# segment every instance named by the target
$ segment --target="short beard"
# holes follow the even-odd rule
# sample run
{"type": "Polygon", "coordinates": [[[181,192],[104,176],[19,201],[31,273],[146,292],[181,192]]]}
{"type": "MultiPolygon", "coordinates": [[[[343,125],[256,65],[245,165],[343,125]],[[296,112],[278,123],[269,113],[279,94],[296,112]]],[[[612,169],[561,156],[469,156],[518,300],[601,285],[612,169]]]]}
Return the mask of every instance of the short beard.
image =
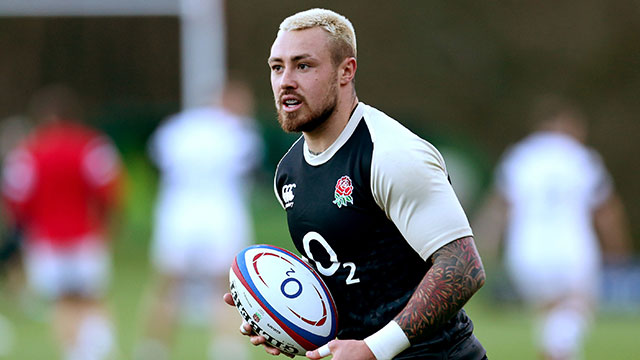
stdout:
{"type": "Polygon", "coordinates": [[[288,133],[297,132],[310,132],[316,129],[321,125],[326,122],[329,117],[334,113],[337,106],[337,84],[332,85],[325,98],[322,107],[308,115],[307,117],[301,118],[298,112],[291,113],[287,113],[283,111],[278,111],[278,121],[283,130],[288,133]]]}

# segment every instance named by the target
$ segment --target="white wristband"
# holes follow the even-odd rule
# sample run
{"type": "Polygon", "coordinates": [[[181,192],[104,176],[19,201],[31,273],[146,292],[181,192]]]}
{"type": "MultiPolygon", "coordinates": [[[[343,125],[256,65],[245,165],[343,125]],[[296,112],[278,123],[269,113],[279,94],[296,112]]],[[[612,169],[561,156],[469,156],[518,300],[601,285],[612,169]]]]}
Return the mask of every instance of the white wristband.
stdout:
{"type": "Polygon", "coordinates": [[[377,360],[389,360],[410,346],[410,342],[398,324],[394,321],[390,321],[387,325],[380,330],[365,339],[364,340],[367,345],[375,356],[377,360]]]}

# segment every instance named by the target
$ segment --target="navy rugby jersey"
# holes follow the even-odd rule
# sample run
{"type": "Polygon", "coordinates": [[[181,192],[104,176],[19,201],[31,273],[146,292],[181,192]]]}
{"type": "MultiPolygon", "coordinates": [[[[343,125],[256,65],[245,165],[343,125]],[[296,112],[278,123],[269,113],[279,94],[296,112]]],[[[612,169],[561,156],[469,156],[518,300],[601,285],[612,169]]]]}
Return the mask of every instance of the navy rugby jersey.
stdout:
{"type": "MultiPolygon", "coordinates": [[[[302,136],[298,139],[279,163],[274,180],[275,193],[287,214],[288,226],[295,247],[327,283],[338,309],[338,338],[361,340],[382,328],[401,311],[430,267],[429,257],[442,246],[457,239],[472,235],[467,218],[449,182],[443,158],[435,148],[383,113],[360,102],[342,133],[328,149],[319,155],[312,155],[302,136]]],[[[473,325],[462,309],[431,339],[422,344],[414,344],[402,354],[441,352],[471,336],[473,325]]]]}

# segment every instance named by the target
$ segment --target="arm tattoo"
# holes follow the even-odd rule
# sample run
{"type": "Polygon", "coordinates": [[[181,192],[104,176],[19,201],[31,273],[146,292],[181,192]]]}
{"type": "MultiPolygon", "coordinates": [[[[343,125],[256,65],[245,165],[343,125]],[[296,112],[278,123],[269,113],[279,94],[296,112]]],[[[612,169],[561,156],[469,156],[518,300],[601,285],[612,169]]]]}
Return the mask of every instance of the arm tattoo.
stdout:
{"type": "Polygon", "coordinates": [[[416,339],[433,333],[455,315],[479,288],[484,284],[485,278],[484,270],[478,253],[471,237],[465,237],[452,242],[437,250],[431,257],[432,265],[403,310],[394,320],[399,324],[411,342],[416,339]]]}

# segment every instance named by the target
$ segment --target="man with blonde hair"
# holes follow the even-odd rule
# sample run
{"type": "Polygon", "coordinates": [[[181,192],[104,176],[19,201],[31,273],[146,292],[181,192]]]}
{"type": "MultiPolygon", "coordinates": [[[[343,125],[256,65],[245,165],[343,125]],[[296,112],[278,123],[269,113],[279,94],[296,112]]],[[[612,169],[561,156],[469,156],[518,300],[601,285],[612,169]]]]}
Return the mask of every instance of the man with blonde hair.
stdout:
{"type": "MultiPolygon", "coordinates": [[[[338,339],[305,354],[312,360],[332,355],[334,360],[383,359],[486,359],[485,350],[473,334],[473,324],[461,308],[484,283],[484,270],[475,246],[467,218],[449,182],[444,160],[437,149],[382,112],[359,101],[356,94],[354,80],[357,67],[355,33],[350,22],[343,16],[325,9],[311,9],[291,16],[282,22],[268,60],[278,119],[284,131],[302,133],[278,165],[274,182],[276,195],[287,214],[289,230],[295,247],[321,275],[334,297],[339,315],[338,339]]],[[[240,327],[255,345],[263,344],[268,353],[278,355],[281,351],[265,343],[265,338],[252,332],[250,323],[240,327]]],[[[225,302],[233,304],[231,294],[225,294],[225,302]]]]}

